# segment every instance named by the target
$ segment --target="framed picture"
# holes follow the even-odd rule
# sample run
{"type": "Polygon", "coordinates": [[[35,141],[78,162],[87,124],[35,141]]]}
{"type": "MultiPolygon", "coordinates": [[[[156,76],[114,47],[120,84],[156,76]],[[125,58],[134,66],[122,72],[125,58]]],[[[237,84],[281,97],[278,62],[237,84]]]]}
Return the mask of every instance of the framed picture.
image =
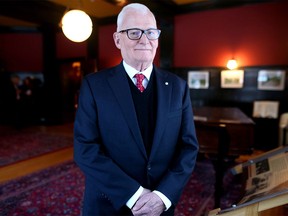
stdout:
{"type": "Polygon", "coordinates": [[[260,70],[258,73],[258,80],[257,78],[258,84],[258,89],[263,90],[284,90],[285,86],[285,71],[283,70],[260,70]]]}
{"type": "Polygon", "coordinates": [[[244,79],[244,70],[224,70],[222,71],[221,72],[221,88],[241,88],[243,87],[244,79]]]}
{"type": "Polygon", "coordinates": [[[256,118],[271,118],[275,119],[279,117],[278,116],[279,102],[277,101],[254,101],[253,106],[253,117],[256,118]]]}
{"type": "Polygon", "coordinates": [[[209,71],[189,71],[188,74],[188,82],[189,88],[196,89],[208,89],[209,87],[209,71]]]}

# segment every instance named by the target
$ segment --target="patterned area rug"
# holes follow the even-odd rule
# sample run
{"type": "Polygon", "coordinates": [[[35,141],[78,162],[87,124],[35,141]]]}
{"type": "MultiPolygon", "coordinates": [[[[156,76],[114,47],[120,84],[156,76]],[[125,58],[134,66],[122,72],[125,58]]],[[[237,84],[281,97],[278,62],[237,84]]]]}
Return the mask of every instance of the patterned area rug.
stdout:
{"type": "MultiPolygon", "coordinates": [[[[55,215],[60,216],[65,215],[74,216],[79,216],[81,211],[82,198],[84,189],[84,178],[78,167],[71,161],[51,168],[0,185],[0,208],[1,216],[29,216],[33,215],[42,216],[53,216],[55,215]]],[[[204,216],[208,212],[213,209],[214,202],[213,198],[214,186],[214,173],[212,164],[207,160],[197,161],[195,170],[189,182],[186,187],[179,203],[176,209],[175,216],[204,216]]],[[[222,204],[224,208],[231,205],[238,198],[240,185],[235,184],[235,178],[231,175],[227,174],[224,180],[225,188],[229,187],[228,193],[223,194],[222,204]]]]}
{"type": "Polygon", "coordinates": [[[63,148],[68,147],[73,145],[73,138],[71,135],[46,133],[47,132],[40,132],[42,131],[36,132],[25,131],[21,132],[14,131],[3,134],[1,134],[0,139],[0,166],[3,166],[33,157],[37,156],[63,148]]]}
{"type": "Polygon", "coordinates": [[[67,215],[71,216],[75,215],[80,216],[81,203],[84,187],[84,179],[82,174],[72,161],[64,164],[29,175],[14,181],[11,181],[0,186],[0,208],[1,216],[43,216],[58,216],[67,215]]]}

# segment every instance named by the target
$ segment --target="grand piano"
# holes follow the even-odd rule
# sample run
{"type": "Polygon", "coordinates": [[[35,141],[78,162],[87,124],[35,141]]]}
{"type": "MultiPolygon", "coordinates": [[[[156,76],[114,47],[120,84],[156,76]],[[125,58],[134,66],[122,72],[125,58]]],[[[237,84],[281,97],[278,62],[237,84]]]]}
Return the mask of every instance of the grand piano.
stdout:
{"type": "Polygon", "coordinates": [[[253,149],[254,141],[254,122],[242,112],[239,108],[231,107],[201,107],[197,108],[194,108],[194,119],[197,137],[199,144],[199,152],[208,156],[214,165],[215,173],[214,207],[219,208],[220,206],[221,196],[223,192],[223,180],[224,174],[227,168],[226,159],[231,158],[235,158],[242,154],[251,154],[253,149]]]}
{"type": "Polygon", "coordinates": [[[241,154],[249,154],[252,152],[254,144],[254,126],[255,124],[252,119],[245,115],[239,108],[233,107],[196,107],[193,108],[196,131],[201,153],[218,153],[219,147],[219,134],[217,130],[213,130],[210,128],[215,127],[213,128],[221,127],[226,129],[226,137],[228,144],[228,155],[237,156],[241,154]]]}

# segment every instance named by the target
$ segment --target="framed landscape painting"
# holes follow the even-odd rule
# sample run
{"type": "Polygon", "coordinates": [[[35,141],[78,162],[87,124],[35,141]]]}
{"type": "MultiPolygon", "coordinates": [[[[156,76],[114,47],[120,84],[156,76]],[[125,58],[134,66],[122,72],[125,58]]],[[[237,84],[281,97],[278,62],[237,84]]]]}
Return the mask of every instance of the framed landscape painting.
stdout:
{"type": "Polygon", "coordinates": [[[209,87],[209,72],[207,71],[189,71],[188,74],[188,82],[189,88],[196,89],[208,89],[209,87]]]}
{"type": "Polygon", "coordinates": [[[285,86],[285,70],[260,70],[258,73],[258,80],[257,78],[258,84],[258,89],[263,90],[284,90],[285,86]]]}
{"type": "Polygon", "coordinates": [[[224,70],[222,71],[221,72],[221,88],[241,88],[243,87],[244,79],[244,70],[224,70]]]}

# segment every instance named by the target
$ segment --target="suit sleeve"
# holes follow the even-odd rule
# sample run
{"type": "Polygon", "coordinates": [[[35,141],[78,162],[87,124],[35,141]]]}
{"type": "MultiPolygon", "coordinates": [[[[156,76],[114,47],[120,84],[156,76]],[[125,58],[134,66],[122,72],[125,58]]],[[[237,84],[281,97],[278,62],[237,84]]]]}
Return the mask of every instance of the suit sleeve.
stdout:
{"type": "Polygon", "coordinates": [[[108,157],[102,144],[100,132],[99,133],[97,107],[88,81],[84,78],[81,88],[79,97],[78,106],[75,118],[74,129],[74,160],[83,172],[86,179],[86,187],[96,191],[89,191],[92,193],[104,194],[112,203],[115,209],[119,209],[126,204],[129,199],[137,190],[141,186],[124,172],[108,157]]]}
{"type": "Polygon", "coordinates": [[[155,189],[163,193],[175,206],[179,200],[184,188],[188,181],[190,177],[195,166],[197,156],[199,148],[195,130],[191,100],[188,86],[185,81],[185,85],[182,85],[183,92],[182,103],[182,117],[179,135],[177,146],[177,150],[175,152],[173,161],[170,166],[169,169],[158,185],[159,186],[155,189]]]}

